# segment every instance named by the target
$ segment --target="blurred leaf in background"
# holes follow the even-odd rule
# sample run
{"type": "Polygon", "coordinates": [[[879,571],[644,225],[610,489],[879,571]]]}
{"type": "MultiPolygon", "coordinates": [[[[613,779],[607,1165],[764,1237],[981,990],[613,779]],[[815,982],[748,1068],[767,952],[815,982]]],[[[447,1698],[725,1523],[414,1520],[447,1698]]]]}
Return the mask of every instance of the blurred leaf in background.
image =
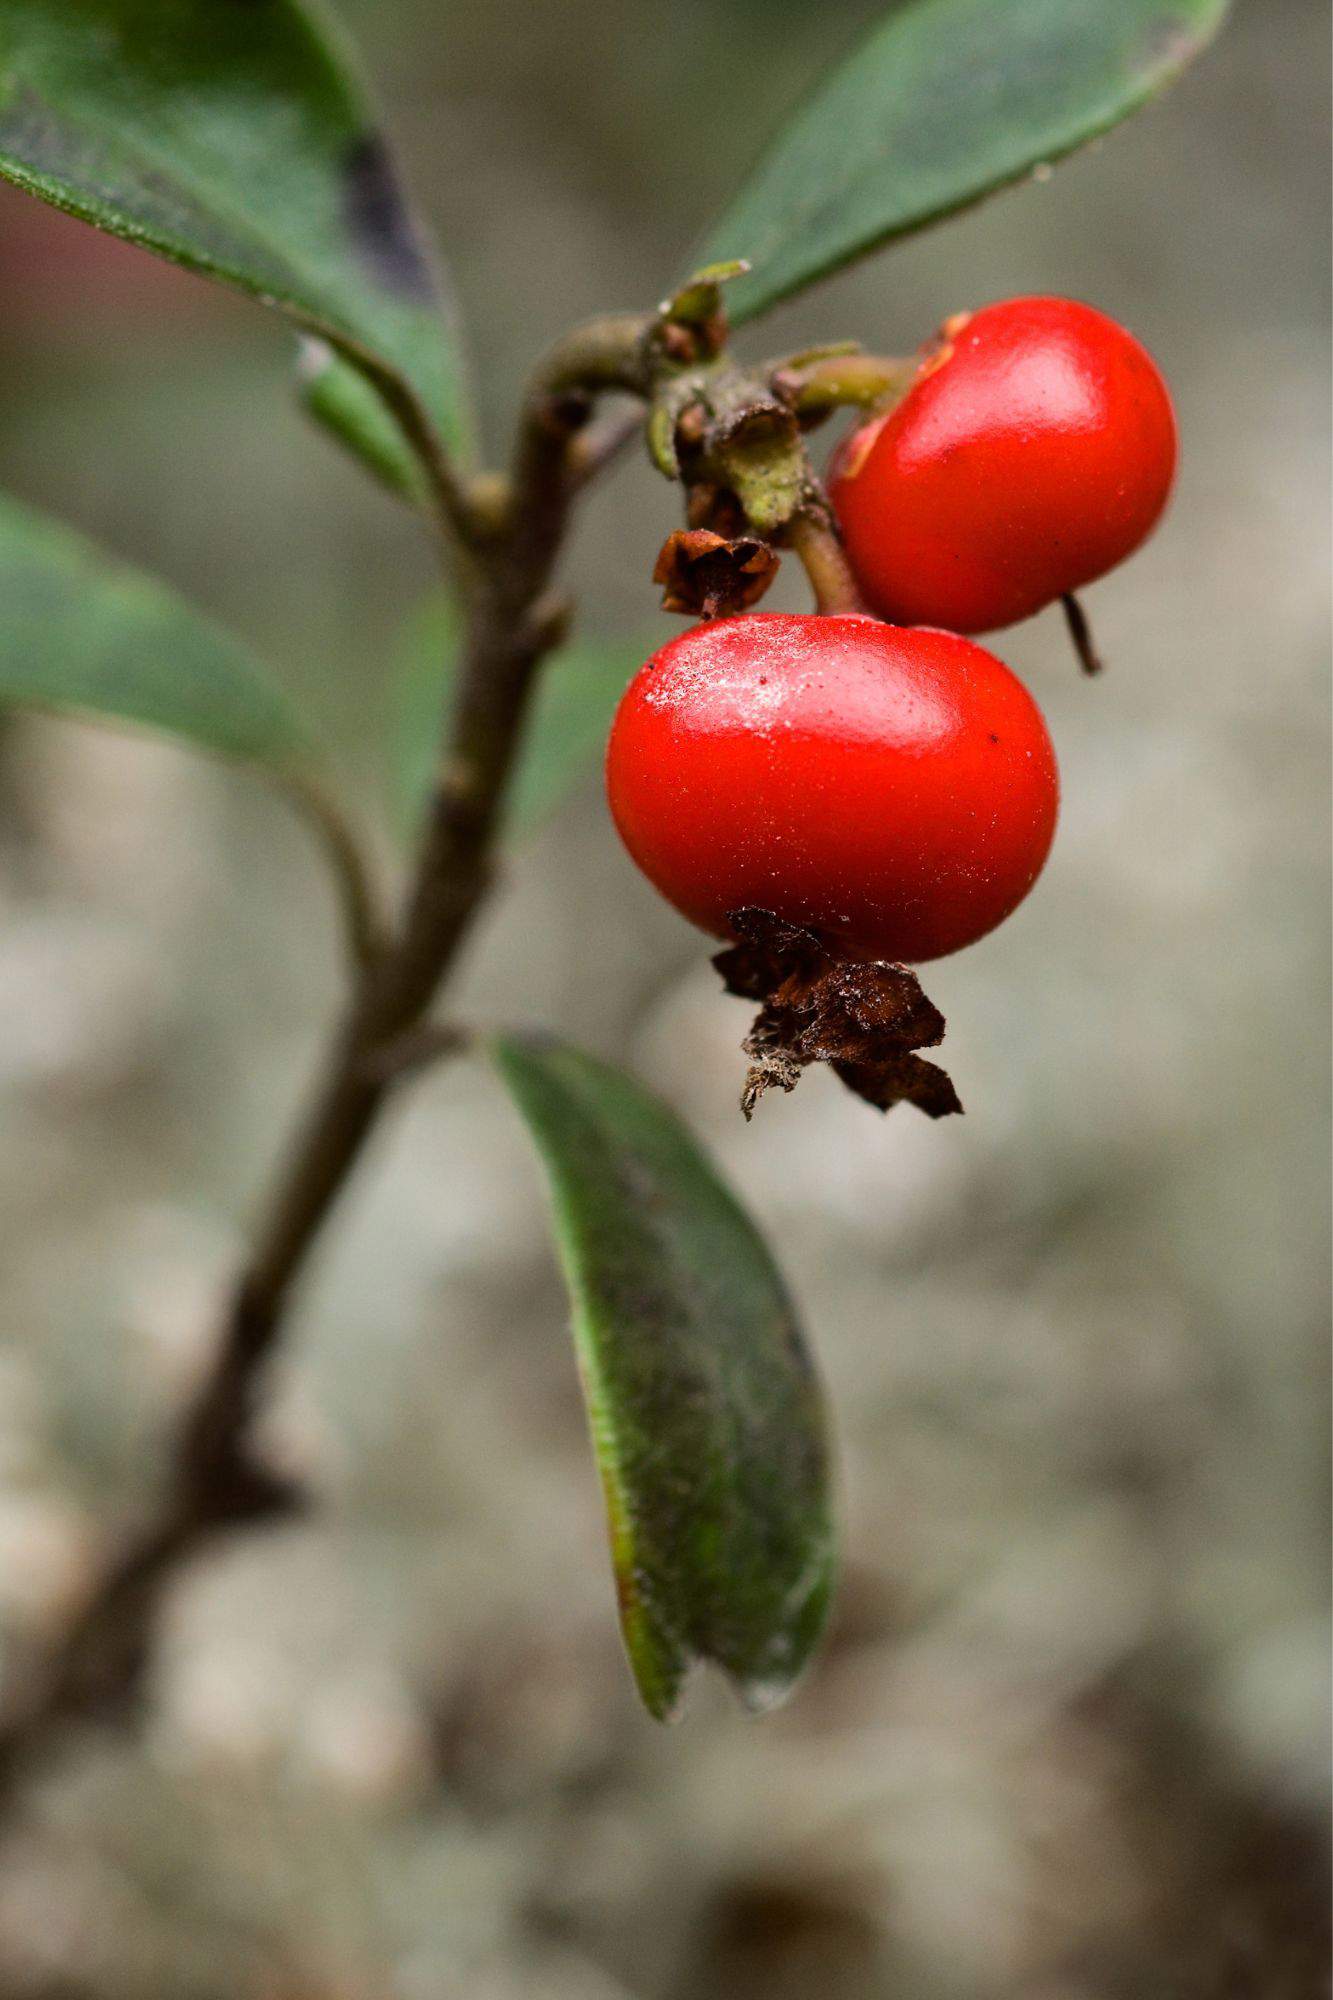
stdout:
{"type": "Polygon", "coordinates": [[[154,0],[0,0],[0,172],[18,185],[102,228],[255,295],[358,359],[399,379],[453,445],[468,440],[460,360],[450,314],[397,178],[382,130],[342,56],[292,0],[251,0],[243,8],[205,0],[178,0],[166,11],[154,0]]]}
{"type": "Polygon", "coordinates": [[[282,691],[240,645],[156,581],[105,555],[72,531],[0,494],[0,705],[74,711],[99,720],[143,725],[183,739],[202,749],[281,773],[314,756],[303,725],[282,691]]]}
{"type": "Polygon", "coordinates": [[[103,554],[80,536],[0,494],[0,710],[31,708],[78,714],[100,722],[140,725],[179,739],[192,747],[255,767],[277,781],[318,832],[335,873],[354,952],[365,952],[372,943],[372,892],[355,836],[330,780],[325,753],[316,745],[285,693],[244,647],[157,581],[103,554]]]}
{"type": "MultiPolygon", "coordinates": [[[[576,639],[560,649],[546,664],[525,731],[524,743],[508,794],[505,817],[511,839],[522,840],[533,832],[599,764],[613,713],[627,682],[652,648],[652,641],[576,639]]],[[[394,822],[406,836],[413,829],[428,797],[438,761],[443,718],[454,691],[462,624],[460,609],[447,593],[438,591],[422,602],[405,623],[395,652],[389,783],[394,822]]]]}

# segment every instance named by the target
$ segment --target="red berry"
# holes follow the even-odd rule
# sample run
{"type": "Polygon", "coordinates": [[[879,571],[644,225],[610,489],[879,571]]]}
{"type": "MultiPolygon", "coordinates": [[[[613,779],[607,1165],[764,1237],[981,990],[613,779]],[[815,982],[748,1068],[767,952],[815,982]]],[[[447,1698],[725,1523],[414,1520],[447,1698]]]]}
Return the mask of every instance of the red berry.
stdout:
{"type": "Polygon", "coordinates": [[[818,933],[839,955],[916,962],[950,953],[980,938],[1016,907],[1034,883],[1051,844],[1059,801],[1053,748],[1037,705],[1008,667],[974,643],[947,632],[889,627],[867,618],[755,613],[698,625],[662,648],[630,683],[615,717],[608,746],[607,781],[611,811],[630,854],[663,895],[702,929],[725,938],[730,913],[756,906],[818,933]]]}
{"type": "Polygon", "coordinates": [[[910,391],[892,410],[853,433],[834,459],[830,491],[859,583],[874,608],[888,619],[976,633],[1010,625],[1103,574],[1131,553],[1149,535],[1167,503],[1176,461],[1176,427],[1168,391],[1151,357],[1125,329],[1085,304],[1036,296],[995,304],[946,324],[942,347],[926,359],[910,391]]]}

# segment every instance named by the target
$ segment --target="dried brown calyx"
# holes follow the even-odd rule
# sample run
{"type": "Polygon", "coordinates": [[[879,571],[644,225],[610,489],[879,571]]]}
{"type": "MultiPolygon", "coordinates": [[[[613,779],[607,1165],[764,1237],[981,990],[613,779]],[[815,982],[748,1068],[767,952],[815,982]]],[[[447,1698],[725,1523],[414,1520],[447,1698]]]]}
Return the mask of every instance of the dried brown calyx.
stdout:
{"type": "Polygon", "coordinates": [[[755,604],[767,590],[780,564],[777,554],[766,542],[751,536],[728,538],[704,527],[674,531],[663,544],[652,577],[663,589],[663,610],[708,619],[733,615],[755,604]]]}
{"type": "Polygon", "coordinates": [[[882,1111],[907,1100],[933,1119],[963,1110],[949,1074],[914,1051],[940,1044],[946,1020],[925,995],[914,972],[902,964],[835,959],[815,934],[787,924],[769,911],[751,908],[732,913],[727,920],[741,942],[717,954],[713,960],[728,992],[761,1004],[742,1048],[751,1060],[740,1105],[748,1120],[764,1091],[776,1087],[789,1092],[809,1064],[826,1061],[849,1089],[882,1111]]]}

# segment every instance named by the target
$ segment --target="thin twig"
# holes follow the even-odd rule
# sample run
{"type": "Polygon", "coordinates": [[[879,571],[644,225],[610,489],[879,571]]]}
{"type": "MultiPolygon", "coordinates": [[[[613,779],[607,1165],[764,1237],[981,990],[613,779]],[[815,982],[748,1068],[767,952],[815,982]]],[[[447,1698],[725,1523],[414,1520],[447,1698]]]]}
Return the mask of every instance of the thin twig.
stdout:
{"type": "Polygon", "coordinates": [[[859,354],[823,355],[803,365],[799,359],[776,365],[771,378],[776,389],[803,418],[822,418],[841,406],[876,410],[901,397],[914,381],[920,369],[919,357],[899,358],[859,354]]]}
{"type": "Polygon", "coordinates": [[[634,408],[613,412],[604,419],[590,424],[571,441],[569,456],[571,476],[580,484],[597,476],[619,457],[643,428],[643,411],[637,404],[634,408]]]}
{"type": "Polygon", "coordinates": [[[826,615],[869,614],[869,607],[861,593],[825,504],[815,504],[805,508],[794,516],[786,529],[786,537],[805,569],[820,613],[826,615]]]}
{"type": "Polygon", "coordinates": [[[418,406],[383,382],[386,398],[425,463],[451,544],[462,542],[470,624],[460,689],[410,893],[395,936],[384,949],[372,950],[371,896],[341,822],[329,815],[318,792],[305,798],[334,848],[351,930],[364,947],[357,989],[325,1063],[324,1077],[277,1181],[221,1330],[211,1369],[180,1427],[159,1512],[108,1568],[73,1624],[20,1679],[0,1717],[0,1792],[10,1786],[66,1720],[121,1711],[137,1693],[163,1591],[179,1567],[221,1530],[290,1512],[299,1497],[255,1460],[249,1435],[257,1390],[313,1243],[350,1176],[398,1073],[393,1057],[420,1027],[492,883],[494,840],[537,669],[566,629],[566,607],[546,594],[575,495],[594,467],[573,465],[570,450],[592,393],[641,383],[644,319],[597,322],[561,344],[538,372],[524,407],[504,506],[473,506],[418,406]]]}
{"type": "Polygon", "coordinates": [[[1104,662],[1096,647],[1089,621],[1079,599],[1072,593],[1067,593],[1060,599],[1072,643],[1084,674],[1095,675],[1103,670],[1104,662]]]}
{"type": "Polygon", "coordinates": [[[467,1049],[472,1039],[468,1030],[456,1024],[440,1023],[424,1023],[406,1032],[395,1041],[389,1042],[375,1052],[370,1063],[372,1075],[396,1083],[431,1064],[451,1058],[467,1049]]]}
{"type": "Polygon", "coordinates": [[[376,885],[370,873],[362,847],[338,800],[331,795],[317,776],[295,768],[284,774],[284,783],[290,797],[312,823],[324,845],[337,888],[349,951],[353,964],[363,968],[383,949],[387,938],[387,925],[376,885]]]}
{"type": "Polygon", "coordinates": [[[569,331],[547,352],[535,371],[528,392],[526,409],[529,415],[535,406],[569,392],[587,394],[618,390],[641,397],[647,391],[650,364],[647,349],[648,338],[658,321],[655,314],[600,315],[569,331]]]}
{"type": "Polygon", "coordinates": [[[466,547],[476,541],[477,525],[466,482],[459,474],[435,426],[411,387],[393,370],[380,364],[373,354],[348,349],[347,358],[374,384],[418,459],[427,478],[432,505],[446,539],[466,547]]]}

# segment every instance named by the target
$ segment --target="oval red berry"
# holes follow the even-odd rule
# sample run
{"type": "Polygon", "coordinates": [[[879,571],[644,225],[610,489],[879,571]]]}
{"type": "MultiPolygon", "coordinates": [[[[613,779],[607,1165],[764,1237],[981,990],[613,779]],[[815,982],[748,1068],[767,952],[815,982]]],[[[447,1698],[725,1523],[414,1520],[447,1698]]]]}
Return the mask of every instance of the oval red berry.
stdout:
{"type": "Polygon", "coordinates": [[[830,492],[857,578],[869,602],[884,618],[977,633],[1009,625],[1102,575],[1138,547],[1156,525],[1169,497],[1177,455],[1176,427],[1168,390],[1152,358],[1126,330],[1090,306],[1055,298],[1020,298],[957,317],[901,402],[847,439],[830,469],[830,492]]]}
{"type": "Polygon", "coordinates": [[[757,907],[820,934],[834,952],[916,963],[957,950],[991,930],[1023,899],[1041,870],[1053,837],[1059,797],[1055,756],[1040,710],[1010,669],[975,643],[946,632],[894,628],[866,618],[756,613],[697,626],[656,653],[629,685],[613,723],[607,757],[608,796],[617,827],[635,861],[666,898],[706,932],[727,937],[731,912],[757,907]]]}

